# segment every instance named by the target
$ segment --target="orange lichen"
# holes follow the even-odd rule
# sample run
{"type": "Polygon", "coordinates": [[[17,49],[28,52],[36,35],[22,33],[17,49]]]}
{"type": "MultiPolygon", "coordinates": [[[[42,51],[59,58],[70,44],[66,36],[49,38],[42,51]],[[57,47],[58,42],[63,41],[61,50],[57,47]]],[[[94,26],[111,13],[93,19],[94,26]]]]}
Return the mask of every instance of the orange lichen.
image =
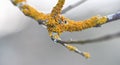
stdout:
{"type": "Polygon", "coordinates": [[[57,15],[61,14],[61,11],[63,6],[65,2],[65,0],[58,0],[58,2],[55,7],[53,7],[51,14],[52,17],[56,17],[57,15]]]}
{"type": "Polygon", "coordinates": [[[89,28],[99,25],[103,24],[107,21],[107,17],[103,16],[104,17],[97,16],[95,16],[91,18],[83,21],[77,21],[71,20],[67,18],[63,18],[62,16],[62,19],[61,19],[63,23],[60,23],[56,21],[53,19],[51,19],[51,20],[47,22],[47,28],[49,32],[55,32],[59,34],[66,31],[72,32],[75,31],[79,31],[89,28]],[[66,22],[66,23],[63,22],[67,21],[66,22]],[[50,27],[50,25],[51,25],[51,26],[50,27]]]}
{"type": "Polygon", "coordinates": [[[47,19],[47,15],[39,11],[38,11],[34,8],[26,4],[24,5],[23,5],[21,10],[22,10],[23,13],[27,16],[29,16],[36,20],[46,20],[47,19]]]}

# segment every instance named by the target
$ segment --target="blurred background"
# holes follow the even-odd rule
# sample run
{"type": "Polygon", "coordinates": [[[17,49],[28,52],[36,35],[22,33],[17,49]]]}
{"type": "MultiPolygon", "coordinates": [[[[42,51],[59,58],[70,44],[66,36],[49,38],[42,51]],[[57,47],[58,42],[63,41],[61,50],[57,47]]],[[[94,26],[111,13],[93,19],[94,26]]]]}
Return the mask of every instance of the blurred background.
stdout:
{"type": "MultiPolygon", "coordinates": [[[[38,24],[36,21],[30,18],[25,16],[21,11],[10,2],[10,0],[0,0],[1,1],[0,4],[0,65],[120,65],[120,38],[117,38],[102,42],[90,43],[82,45],[78,44],[73,44],[76,46],[81,50],[83,51],[87,51],[91,54],[91,58],[90,59],[86,59],[80,55],[73,52],[68,51],[68,50],[59,44],[54,44],[49,37],[46,29],[39,25],[38,24]]],[[[120,11],[120,6],[119,8],[120,2],[120,0],[89,0],[87,1],[81,5],[71,10],[64,14],[63,15],[71,19],[78,20],[82,20],[92,17],[90,16],[101,15],[106,15],[120,11]]],[[[68,40],[72,38],[74,40],[82,40],[95,38],[107,35],[108,34],[113,34],[119,32],[120,32],[120,20],[118,20],[113,22],[105,24],[98,28],[93,28],[78,32],[74,32],[72,33],[66,32],[62,34],[61,38],[65,40],[68,40]]],[[[52,9],[52,8],[57,2],[57,0],[27,0],[29,4],[33,6],[39,10],[45,13],[49,13],[52,9]]],[[[80,0],[66,0],[66,4],[65,2],[64,8],[70,5],[71,4],[73,4],[80,0]]]]}

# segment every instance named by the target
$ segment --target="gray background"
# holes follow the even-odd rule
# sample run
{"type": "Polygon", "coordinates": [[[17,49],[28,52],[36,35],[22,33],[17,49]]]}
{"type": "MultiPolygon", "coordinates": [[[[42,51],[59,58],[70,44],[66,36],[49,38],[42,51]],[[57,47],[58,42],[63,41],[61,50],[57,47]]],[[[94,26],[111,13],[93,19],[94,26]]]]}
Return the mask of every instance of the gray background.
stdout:
{"type": "MultiPolygon", "coordinates": [[[[9,0],[0,0],[0,65],[120,65],[120,38],[113,39],[108,41],[87,44],[83,45],[78,44],[74,45],[77,46],[80,50],[85,51],[87,51],[91,53],[91,57],[90,59],[86,59],[83,57],[73,52],[68,51],[68,50],[59,44],[54,44],[49,37],[46,29],[41,26],[38,25],[37,22],[32,19],[25,16],[22,13],[17,7],[13,6],[9,0]]],[[[64,14],[65,16],[75,20],[83,20],[95,15],[105,15],[109,14],[114,13],[120,10],[120,0],[89,0],[83,4],[64,14]]],[[[74,40],[90,39],[95,38],[109,34],[112,34],[120,31],[120,20],[118,20],[111,23],[105,24],[101,26],[103,27],[97,28],[93,28],[78,32],[75,32],[71,33],[67,32],[62,34],[61,38],[65,40],[69,40],[71,38],[74,40]]],[[[46,13],[50,12],[53,6],[56,4],[57,0],[28,0],[29,5],[30,4],[39,10],[46,13]]],[[[80,0],[66,0],[65,6],[63,7],[66,7],[71,4],[80,0]]]]}

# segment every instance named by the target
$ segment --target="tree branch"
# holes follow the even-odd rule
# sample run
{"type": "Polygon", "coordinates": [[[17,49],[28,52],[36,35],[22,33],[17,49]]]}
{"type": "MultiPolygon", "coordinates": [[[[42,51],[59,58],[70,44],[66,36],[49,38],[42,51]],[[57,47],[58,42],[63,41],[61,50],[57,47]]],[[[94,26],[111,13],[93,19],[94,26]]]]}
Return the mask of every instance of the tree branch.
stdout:
{"type": "Polygon", "coordinates": [[[57,40],[58,43],[62,43],[71,44],[81,44],[92,43],[104,41],[116,38],[120,37],[120,32],[118,32],[118,33],[104,36],[98,38],[85,40],[72,41],[65,41],[57,40]]]}
{"type": "Polygon", "coordinates": [[[51,14],[52,18],[53,17],[57,16],[61,14],[61,11],[65,2],[65,0],[58,0],[58,1],[55,7],[53,7],[53,8],[50,14],[51,14]]]}
{"type": "MultiPolygon", "coordinates": [[[[117,37],[119,37],[120,35],[120,33],[119,33],[112,35],[108,35],[104,37],[97,38],[92,40],[90,39],[91,40],[75,41],[62,41],[59,37],[60,34],[65,31],[73,32],[74,31],[80,31],[88,28],[97,27],[103,24],[114,21],[115,20],[116,20],[120,19],[120,12],[115,13],[110,15],[99,17],[101,16],[95,16],[89,19],[82,21],[77,21],[77,22],[73,20],[71,20],[61,15],[60,13],[65,1],[66,0],[58,0],[58,2],[50,14],[45,14],[39,11],[38,11],[34,8],[26,3],[26,0],[11,0],[11,2],[19,8],[24,14],[25,15],[30,17],[34,19],[40,24],[42,24],[46,26],[48,31],[49,35],[51,38],[55,43],[59,43],[66,47],[68,49],[75,52],[80,54],[85,57],[88,58],[90,57],[89,53],[80,51],[81,50],[77,50],[79,49],[71,45],[68,45],[74,43],[74,44],[77,43],[83,44],[88,43],[90,43],[102,41],[110,39],[117,37]]],[[[63,10],[62,14],[65,13],[71,9],[81,4],[86,1],[88,0],[83,0],[81,1],[76,3],[67,7],[67,8],[63,10]]]]}
{"type": "MultiPolygon", "coordinates": [[[[84,40],[72,41],[66,41],[60,40],[56,40],[57,43],[61,43],[72,44],[76,44],[80,43],[81,44],[90,43],[99,42],[112,39],[115,38],[120,37],[120,32],[118,32],[118,33],[104,36],[99,38],[93,39],[84,40]]],[[[120,19],[120,12],[116,12],[118,13],[111,14],[106,16],[108,20],[107,21],[106,23],[112,22],[116,20],[120,19]]]]}
{"type": "Polygon", "coordinates": [[[81,0],[77,2],[71,5],[70,5],[64,9],[63,9],[61,14],[64,14],[74,8],[82,4],[88,0],[82,0],[81,2],[81,0]]]}

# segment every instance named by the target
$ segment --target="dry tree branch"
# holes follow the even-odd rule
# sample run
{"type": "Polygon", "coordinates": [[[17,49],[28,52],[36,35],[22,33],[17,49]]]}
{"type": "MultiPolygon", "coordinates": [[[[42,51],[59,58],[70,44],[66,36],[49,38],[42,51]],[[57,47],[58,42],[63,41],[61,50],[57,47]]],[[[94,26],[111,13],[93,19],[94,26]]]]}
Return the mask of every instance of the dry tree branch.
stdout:
{"type": "MultiPolygon", "coordinates": [[[[118,33],[104,36],[99,38],[92,39],[84,40],[70,41],[56,40],[56,42],[61,43],[74,44],[79,44],[77,43],[81,44],[90,43],[99,42],[112,39],[115,38],[120,37],[120,32],[118,32],[118,33]]],[[[107,16],[106,16],[108,20],[107,19],[107,23],[112,22],[116,20],[120,19],[120,12],[116,12],[118,13],[111,14],[107,16]]],[[[96,26],[94,27],[99,27],[100,25],[96,26]]]]}
{"type": "Polygon", "coordinates": [[[81,0],[77,2],[71,5],[70,5],[64,9],[62,10],[61,14],[65,14],[66,13],[72,9],[82,4],[88,0],[81,0]]]}
{"type": "Polygon", "coordinates": [[[85,40],[80,40],[76,41],[78,40],[74,41],[67,41],[57,40],[58,43],[62,43],[73,44],[82,44],[91,43],[100,42],[112,39],[120,37],[120,32],[118,32],[118,33],[106,35],[98,38],[85,40]]]}
{"type": "MultiPolygon", "coordinates": [[[[103,41],[115,38],[120,37],[120,32],[112,35],[107,35],[99,38],[87,40],[83,40],[73,41],[65,41],[53,38],[51,39],[57,43],[59,43],[66,47],[68,47],[70,50],[73,49],[71,50],[87,58],[91,57],[90,56],[87,52],[83,52],[79,50],[75,47],[70,45],[67,46],[67,44],[77,44],[75,43],[80,44],[91,43],[96,42],[103,41]]],[[[120,19],[120,12],[119,12],[109,15],[106,16],[107,20],[106,23],[113,22],[115,20],[116,20],[120,19]]],[[[101,23],[100,25],[93,26],[96,27],[100,27],[101,23]]],[[[105,24],[105,23],[104,22],[104,24],[105,24]]]]}
{"type": "MultiPolygon", "coordinates": [[[[48,31],[49,35],[51,38],[55,43],[59,43],[66,47],[66,48],[79,54],[87,58],[91,57],[90,56],[87,52],[83,52],[79,50],[75,47],[71,45],[68,44],[73,43],[83,42],[82,43],[88,42],[92,42],[105,39],[104,37],[103,37],[99,39],[94,40],[80,41],[62,41],[60,38],[60,34],[66,31],[72,32],[75,31],[79,31],[90,28],[94,27],[98,27],[103,24],[114,21],[115,20],[120,19],[120,12],[118,12],[114,14],[106,16],[94,16],[89,19],[81,21],[77,21],[77,22],[68,18],[67,18],[60,14],[63,6],[65,2],[65,0],[58,0],[58,2],[50,14],[45,14],[39,11],[38,11],[34,8],[26,3],[26,0],[11,0],[11,2],[19,8],[24,14],[25,15],[34,19],[40,24],[42,24],[46,26],[48,28],[46,28],[48,31]]],[[[64,11],[65,12],[66,12],[71,9],[77,6],[81,3],[85,2],[87,0],[84,0],[84,1],[76,3],[77,4],[71,5],[73,7],[67,7],[69,8],[64,11]]],[[[106,38],[109,37],[108,35],[106,38]]],[[[111,37],[110,35],[111,39],[113,36],[111,37]]]]}

